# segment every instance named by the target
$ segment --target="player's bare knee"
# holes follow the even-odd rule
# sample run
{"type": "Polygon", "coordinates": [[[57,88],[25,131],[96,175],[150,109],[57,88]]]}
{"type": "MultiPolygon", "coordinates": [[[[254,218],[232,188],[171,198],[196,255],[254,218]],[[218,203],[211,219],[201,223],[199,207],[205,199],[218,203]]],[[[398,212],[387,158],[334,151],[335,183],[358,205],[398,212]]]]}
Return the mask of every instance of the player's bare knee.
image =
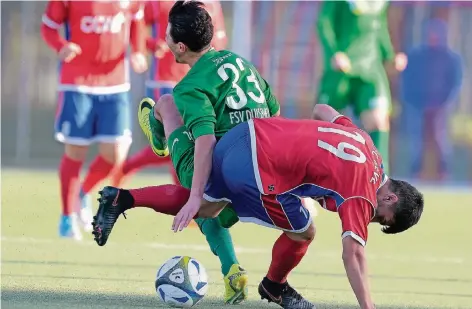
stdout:
{"type": "Polygon", "coordinates": [[[301,234],[301,235],[305,241],[309,241],[310,242],[314,240],[316,233],[316,229],[314,224],[312,223],[311,223],[307,230],[302,233],[301,234]]]}
{"type": "Polygon", "coordinates": [[[296,241],[303,242],[310,242],[314,240],[316,234],[316,230],[315,226],[312,222],[309,227],[304,231],[300,233],[289,232],[285,232],[289,238],[296,241]]]}
{"type": "Polygon", "coordinates": [[[365,130],[369,132],[378,131],[389,131],[390,127],[390,123],[389,114],[387,110],[383,109],[375,109],[369,111],[363,112],[360,117],[363,126],[365,130]]]}
{"type": "Polygon", "coordinates": [[[122,164],[126,158],[130,145],[130,141],[122,140],[124,141],[119,141],[115,143],[101,143],[99,146],[99,152],[100,156],[108,162],[116,166],[122,164]]]}
{"type": "Polygon", "coordinates": [[[88,150],[88,146],[83,146],[67,144],[65,146],[65,155],[69,158],[75,161],[85,161],[87,154],[88,150]]]}

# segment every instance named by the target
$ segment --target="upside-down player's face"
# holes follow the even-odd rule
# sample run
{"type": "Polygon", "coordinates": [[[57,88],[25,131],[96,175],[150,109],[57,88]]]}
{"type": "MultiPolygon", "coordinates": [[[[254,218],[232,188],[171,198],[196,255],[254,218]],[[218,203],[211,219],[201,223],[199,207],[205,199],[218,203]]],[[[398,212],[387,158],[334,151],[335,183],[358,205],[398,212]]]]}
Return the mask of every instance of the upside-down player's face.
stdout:
{"type": "Polygon", "coordinates": [[[166,42],[175,59],[177,63],[185,63],[182,58],[186,50],[186,46],[180,42],[177,42],[179,43],[174,42],[170,34],[171,24],[169,23],[166,30],[166,42]]]}

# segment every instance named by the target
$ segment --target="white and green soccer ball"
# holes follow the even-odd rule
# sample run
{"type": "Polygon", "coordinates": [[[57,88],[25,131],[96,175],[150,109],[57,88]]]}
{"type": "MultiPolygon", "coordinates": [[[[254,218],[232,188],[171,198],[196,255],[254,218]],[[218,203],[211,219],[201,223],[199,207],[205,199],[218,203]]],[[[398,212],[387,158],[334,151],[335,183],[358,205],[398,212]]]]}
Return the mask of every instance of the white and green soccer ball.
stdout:
{"type": "Polygon", "coordinates": [[[168,305],[179,308],[189,308],[201,301],[207,292],[208,288],[208,278],[207,273],[203,265],[196,260],[188,256],[176,256],[165,262],[158,270],[155,282],[156,292],[161,300],[168,305]]]}

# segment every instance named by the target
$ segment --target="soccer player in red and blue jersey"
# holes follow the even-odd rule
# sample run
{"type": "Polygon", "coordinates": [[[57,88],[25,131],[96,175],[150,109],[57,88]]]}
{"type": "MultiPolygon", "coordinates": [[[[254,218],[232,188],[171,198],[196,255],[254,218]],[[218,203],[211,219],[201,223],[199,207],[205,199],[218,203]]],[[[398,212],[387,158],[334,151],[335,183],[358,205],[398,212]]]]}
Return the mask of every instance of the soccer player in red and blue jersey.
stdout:
{"type": "Polygon", "coordinates": [[[143,16],[143,4],[139,1],[49,1],[42,19],[41,34],[48,46],[56,52],[61,60],[58,93],[59,100],[55,125],[55,136],[58,141],[64,143],[65,149],[59,168],[59,176],[61,185],[62,213],[59,228],[59,236],[81,239],[79,220],[87,231],[91,228],[92,210],[88,194],[96,185],[110,174],[116,165],[120,164],[126,156],[131,140],[129,91],[130,87],[127,51],[130,44],[132,51],[129,59],[134,70],[140,74],[147,69],[145,33],[145,26],[143,16]],[[87,154],[88,146],[95,142],[99,142],[99,154],[91,164],[88,172],[79,188],[79,173],[87,154]],[[58,32],[61,26],[65,31],[65,37],[58,32]]]}
{"type": "Polygon", "coordinates": [[[173,226],[174,231],[183,230],[194,217],[215,217],[230,201],[240,220],[282,230],[282,234],[274,244],[271,266],[259,286],[260,296],[287,309],[314,308],[313,304],[301,297],[287,282],[287,277],[302,259],[315,235],[315,227],[311,215],[302,205],[301,198],[308,197],[316,199],[326,210],[338,213],[341,222],[343,251],[342,256],[349,281],[362,309],[374,309],[368,281],[364,247],[368,238],[368,225],[372,222],[383,224],[382,231],[388,235],[405,231],[418,222],[423,210],[423,196],[416,188],[404,181],[389,179],[383,172],[382,159],[368,134],[356,127],[349,118],[341,115],[327,105],[316,105],[313,120],[291,120],[278,117],[262,119],[252,119],[235,127],[225,134],[217,144],[213,154],[212,170],[200,207],[185,206],[190,193],[188,189],[173,185],[168,185],[129,190],[106,187],[101,193],[100,205],[95,222],[96,242],[102,244],[106,241],[118,216],[126,210],[135,207],[147,207],[161,213],[176,215],[173,226]],[[151,191],[154,199],[140,200],[142,190],[151,191]]]}

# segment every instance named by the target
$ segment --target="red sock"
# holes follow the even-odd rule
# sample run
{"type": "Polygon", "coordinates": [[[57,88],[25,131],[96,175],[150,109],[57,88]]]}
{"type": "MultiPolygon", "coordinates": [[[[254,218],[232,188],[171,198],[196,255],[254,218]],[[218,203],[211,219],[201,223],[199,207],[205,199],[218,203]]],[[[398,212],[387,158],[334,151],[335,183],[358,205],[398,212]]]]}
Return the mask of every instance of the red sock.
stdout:
{"type": "Polygon", "coordinates": [[[171,215],[176,215],[189,199],[190,194],[190,190],[177,185],[163,185],[159,186],[155,186],[129,190],[129,193],[133,196],[134,202],[134,207],[145,207],[150,208],[160,213],[171,215]]]}
{"type": "Polygon", "coordinates": [[[79,177],[81,167],[83,162],[70,159],[68,156],[64,155],[60,163],[59,170],[60,185],[61,193],[62,207],[62,211],[63,215],[70,215],[73,211],[75,209],[75,205],[78,201],[79,177]]]}
{"type": "Polygon", "coordinates": [[[149,145],[131,157],[124,162],[122,170],[124,175],[135,172],[138,170],[151,165],[156,167],[167,164],[171,164],[170,156],[166,157],[160,157],[155,154],[149,145]]]}
{"type": "Polygon", "coordinates": [[[293,240],[283,233],[274,244],[272,252],[272,259],[267,276],[267,278],[273,282],[282,283],[286,282],[288,274],[298,265],[306,253],[311,241],[306,241],[302,242],[293,240]]]}
{"type": "Polygon", "coordinates": [[[97,156],[90,166],[87,174],[82,185],[82,193],[85,194],[89,193],[96,185],[107,177],[114,168],[114,164],[107,161],[101,156],[97,156]]]}

